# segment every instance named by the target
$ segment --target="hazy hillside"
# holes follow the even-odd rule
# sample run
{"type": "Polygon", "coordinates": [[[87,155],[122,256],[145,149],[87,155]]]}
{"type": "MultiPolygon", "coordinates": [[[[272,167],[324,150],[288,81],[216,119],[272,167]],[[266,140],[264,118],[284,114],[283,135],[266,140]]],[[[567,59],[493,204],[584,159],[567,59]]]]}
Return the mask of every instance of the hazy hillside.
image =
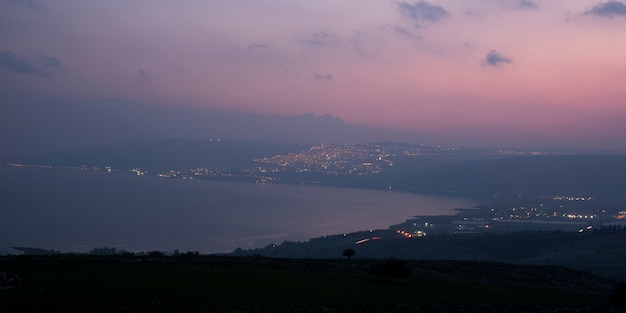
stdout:
{"type": "Polygon", "coordinates": [[[574,156],[529,157],[516,157],[501,159],[484,160],[444,165],[433,169],[429,169],[412,175],[404,181],[405,185],[418,192],[442,194],[482,199],[508,198],[516,196],[557,195],[584,196],[592,196],[609,201],[616,201],[623,200],[626,193],[626,156],[590,155],[576,155],[574,156]]]}
{"type": "Polygon", "coordinates": [[[151,171],[184,170],[201,167],[212,168],[248,168],[254,166],[254,159],[269,156],[276,154],[298,151],[310,147],[305,145],[270,143],[250,143],[201,140],[150,140],[146,141],[123,142],[88,148],[81,148],[43,155],[39,157],[24,159],[23,161],[30,164],[52,165],[59,166],[80,166],[84,165],[101,167],[110,166],[117,169],[126,170],[137,167],[151,171]]]}
{"type": "MultiPolygon", "coordinates": [[[[304,181],[320,181],[329,186],[345,186],[359,188],[385,189],[392,185],[394,189],[422,193],[454,196],[480,200],[485,204],[509,204],[513,201],[542,197],[550,198],[555,195],[593,197],[595,204],[626,205],[626,155],[527,156],[504,158],[494,155],[490,159],[465,161],[461,158],[396,156],[392,158],[394,166],[386,167],[381,173],[366,175],[329,175],[330,172],[288,170],[267,174],[287,183],[300,183],[304,181]]],[[[253,170],[262,165],[252,160],[279,154],[298,153],[312,146],[301,144],[244,142],[221,140],[144,140],[120,142],[88,148],[78,148],[31,158],[17,159],[22,162],[32,164],[66,166],[111,166],[122,171],[137,167],[150,171],[187,170],[200,167],[219,169],[229,169],[238,172],[242,169],[253,170]]]]}
{"type": "Polygon", "coordinates": [[[80,147],[95,146],[122,141],[134,141],[177,138],[200,140],[217,139],[247,142],[305,143],[309,144],[330,143],[361,142],[387,140],[418,141],[415,135],[402,131],[384,129],[350,124],[337,117],[329,115],[316,115],[312,113],[291,116],[279,115],[267,115],[220,110],[212,110],[173,105],[168,106],[112,99],[102,99],[78,100],[51,95],[2,93],[2,103],[0,112],[0,159],[10,159],[18,157],[28,157],[80,147]]]}

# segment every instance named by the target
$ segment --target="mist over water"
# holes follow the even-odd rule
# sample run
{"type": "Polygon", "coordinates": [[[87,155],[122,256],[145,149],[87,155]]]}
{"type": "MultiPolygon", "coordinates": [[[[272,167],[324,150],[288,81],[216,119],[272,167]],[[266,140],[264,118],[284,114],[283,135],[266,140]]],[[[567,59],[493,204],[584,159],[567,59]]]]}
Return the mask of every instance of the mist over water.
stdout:
{"type": "Polygon", "coordinates": [[[0,251],[14,245],[59,250],[63,252],[86,252],[92,249],[106,246],[135,252],[152,250],[171,251],[199,251],[203,253],[229,252],[239,247],[247,249],[285,241],[304,241],[313,237],[364,230],[386,228],[414,215],[432,215],[453,214],[455,207],[469,206],[475,204],[468,200],[393,192],[301,186],[177,180],[143,176],[139,177],[124,173],[107,173],[71,170],[31,168],[0,167],[0,251]]]}

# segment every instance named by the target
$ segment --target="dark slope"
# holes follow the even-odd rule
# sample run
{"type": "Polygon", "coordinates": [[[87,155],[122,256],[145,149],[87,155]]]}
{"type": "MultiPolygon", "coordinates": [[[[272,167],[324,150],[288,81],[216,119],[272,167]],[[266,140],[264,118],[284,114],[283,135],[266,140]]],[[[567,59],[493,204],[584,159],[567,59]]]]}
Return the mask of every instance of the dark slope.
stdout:
{"type": "Polygon", "coordinates": [[[133,256],[99,257],[58,255],[45,257],[15,257],[0,259],[0,266],[5,273],[3,277],[17,277],[19,282],[0,292],[0,310],[4,312],[610,312],[624,312],[610,307],[609,299],[617,283],[588,274],[560,267],[524,266],[490,262],[432,261],[408,261],[403,264],[411,270],[412,276],[392,281],[384,277],[375,277],[367,273],[368,268],[380,261],[374,260],[292,260],[250,257],[246,258],[209,256],[133,256]]]}
{"type": "Polygon", "coordinates": [[[310,146],[291,144],[265,143],[252,143],[198,140],[151,140],[145,141],[123,142],[95,147],[74,149],[23,160],[24,163],[42,165],[65,166],[79,166],[86,165],[90,167],[96,166],[100,167],[111,166],[116,169],[125,170],[137,167],[151,171],[162,171],[171,169],[184,170],[201,167],[210,168],[234,168],[253,167],[255,158],[270,156],[275,154],[299,151],[310,146]]]}
{"type": "Polygon", "coordinates": [[[403,182],[406,186],[418,192],[452,195],[457,196],[475,198],[483,200],[493,199],[495,195],[501,198],[506,198],[514,196],[546,196],[553,195],[592,196],[612,201],[622,200],[626,194],[626,156],[592,155],[576,155],[577,156],[520,157],[475,161],[445,165],[417,173],[403,182]]]}
{"type": "Polygon", "coordinates": [[[220,111],[189,107],[184,105],[143,103],[124,100],[106,99],[75,99],[46,94],[36,94],[0,93],[0,159],[6,160],[24,157],[31,157],[46,153],[70,149],[75,147],[96,146],[127,140],[134,141],[177,138],[199,140],[220,138],[227,141],[296,143],[318,144],[390,140],[414,141],[424,137],[409,132],[383,129],[351,124],[331,115],[316,115],[311,113],[293,116],[253,114],[230,111],[220,111]]]}
{"type": "Polygon", "coordinates": [[[356,251],[355,258],[383,258],[392,257],[402,259],[431,260],[453,260],[496,261],[519,264],[556,265],[582,270],[613,279],[626,280],[626,265],[623,261],[626,257],[626,246],[622,245],[626,237],[626,231],[598,231],[582,234],[571,232],[522,232],[503,234],[443,236],[434,236],[408,239],[399,237],[393,230],[375,230],[374,233],[365,232],[315,238],[302,242],[284,242],[280,244],[252,250],[235,250],[233,255],[261,255],[269,257],[300,258],[326,258],[341,257],[341,252],[348,247],[356,251]],[[354,244],[364,238],[370,238],[377,235],[381,240],[373,240],[359,244],[354,244]]]}

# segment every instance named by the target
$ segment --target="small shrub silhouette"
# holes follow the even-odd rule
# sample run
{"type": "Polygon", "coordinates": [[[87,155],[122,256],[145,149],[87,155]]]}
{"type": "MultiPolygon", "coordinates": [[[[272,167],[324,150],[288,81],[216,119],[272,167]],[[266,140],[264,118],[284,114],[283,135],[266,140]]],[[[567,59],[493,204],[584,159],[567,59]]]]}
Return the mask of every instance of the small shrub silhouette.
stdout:
{"type": "Polygon", "coordinates": [[[155,250],[156,251],[149,251],[147,254],[148,256],[153,257],[163,257],[167,255],[163,252],[155,250]]]}
{"type": "Polygon", "coordinates": [[[626,307],[626,284],[620,284],[612,294],[610,298],[610,301],[612,305],[620,307],[626,307]]]}
{"type": "Polygon", "coordinates": [[[410,268],[406,262],[397,260],[393,258],[389,258],[381,262],[373,264],[369,267],[368,272],[373,275],[380,276],[388,277],[391,281],[401,278],[410,276],[411,272],[410,268]]]}

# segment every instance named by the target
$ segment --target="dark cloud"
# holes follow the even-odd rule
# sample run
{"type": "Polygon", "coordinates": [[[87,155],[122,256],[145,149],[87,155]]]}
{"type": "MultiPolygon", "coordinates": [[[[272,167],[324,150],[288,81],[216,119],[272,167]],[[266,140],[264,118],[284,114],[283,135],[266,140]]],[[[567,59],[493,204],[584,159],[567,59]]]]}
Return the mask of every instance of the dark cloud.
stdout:
{"type": "Polygon", "coordinates": [[[130,80],[140,83],[144,83],[148,81],[150,77],[150,76],[144,69],[140,68],[135,73],[129,74],[126,77],[130,80]]]}
{"type": "Polygon", "coordinates": [[[414,2],[411,4],[403,1],[397,3],[399,10],[401,14],[410,18],[416,21],[420,21],[424,20],[434,22],[439,20],[445,17],[449,14],[443,7],[431,4],[425,1],[414,2]]]}
{"type": "Polygon", "coordinates": [[[350,42],[354,44],[359,44],[364,33],[360,31],[356,31],[353,36],[349,39],[350,42]]]}
{"type": "Polygon", "coordinates": [[[24,74],[31,74],[46,77],[53,73],[61,71],[63,67],[62,63],[57,59],[53,57],[42,55],[35,58],[29,59],[21,57],[10,51],[0,51],[0,67],[13,72],[24,74]]]}
{"type": "Polygon", "coordinates": [[[596,5],[589,10],[585,11],[583,15],[594,15],[603,17],[607,17],[611,18],[617,16],[626,16],[626,5],[619,1],[610,1],[602,3],[596,5]]]}
{"type": "Polygon", "coordinates": [[[519,8],[526,9],[533,9],[537,8],[537,6],[533,1],[527,0],[519,0],[515,2],[515,6],[519,8]]]}
{"type": "Polygon", "coordinates": [[[16,5],[23,5],[31,7],[34,7],[36,4],[36,0],[8,0],[8,2],[9,2],[16,5]]]}
{"type": "Polygon", "coordinates": [[[419,39],[423,39],[423,37],[419,35],[417,35],[406,29],[400,26],[395,26],[393,30],[395,33],[400,35],[412,38],[419,39]]]}
{"type": "Polygon", "coordinates": [[[139,69],[137,72],[136,77],[137,81],[141,82],[145,82],[149,77],[149,76],[145,70],[143,69],[139,69]]]}
{"type": "Polygon", "coordinates": [[[324,31],[317,31],[319,32],[312,33],[308,38],[306,41],[307,44],[316,46],[325,45],[337,40],[337,36],[335,34],[326,32],[324,31]]]}
{"type": "Polygon", "coordinates": [[[483,64],[486,66],[491,66],[496,67],[502,64],[509,63],[513,60],[500,53],[495,50],[490,50],[485,57],[483,64]]]}
{"type": "Polygon", "coordinates": [[[248,46],[248,50],[260,49],[264,49],[267,48],[267,45],[263,44],[252,44],[248,46]]]}
{"type": "Polygon", "coordinates": [[[400,26],[396,26],[395,28],[394,26],[394,32],[398,34],[409,36],[411,36],[412,38],[413,34],[411,32],[400,26]]]}
{"type": "Polygon", "coordinates": [[[464,14],[469,17],[480,17],[480,14],[477,12],[473,10],[468,10],[464,11],[464,14]]]}
{"type": "Polygon", "coordinates": [[[329,74],[323,75],[321,75],[317,73],[315,73],[314,76],[315,79],[318,80],[333,80],[333,76],[329,74]]]}

